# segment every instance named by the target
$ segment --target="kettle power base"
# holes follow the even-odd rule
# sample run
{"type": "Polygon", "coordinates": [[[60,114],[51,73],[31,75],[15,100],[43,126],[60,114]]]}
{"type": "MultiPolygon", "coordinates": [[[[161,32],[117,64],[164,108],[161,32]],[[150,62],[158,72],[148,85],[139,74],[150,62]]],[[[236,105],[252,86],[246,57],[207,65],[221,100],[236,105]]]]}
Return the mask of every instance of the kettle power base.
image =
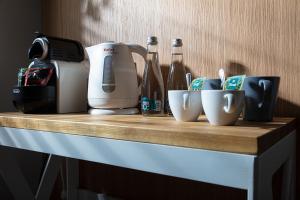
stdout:
{"type": "Polygon", "coordinates": [[[139,113],[139,110],[136,108],[127,108],[121,109],[117,108],[119,109],[89,109],[89,114],[94,115],[130,115],[139,113]]]}

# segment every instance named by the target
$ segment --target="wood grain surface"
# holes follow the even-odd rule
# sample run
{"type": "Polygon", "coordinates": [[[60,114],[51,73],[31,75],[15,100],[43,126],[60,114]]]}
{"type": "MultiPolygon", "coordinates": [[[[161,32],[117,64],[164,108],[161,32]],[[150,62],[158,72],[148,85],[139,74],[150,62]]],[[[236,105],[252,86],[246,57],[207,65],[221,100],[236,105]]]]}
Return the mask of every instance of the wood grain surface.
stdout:
{"type": "Polygon", "coordinates": [[[79,114],[33,115],[26,115],[18,113],[0,113],[0,126],[64,133],[124,140],[177,146],[193,148],[199,148],[220,151],[250,154],[260,154],[294,129],[294,118],[277,118],[272,122],[260,123],[239,121],[236,126],[211,126],[205,118],[200,118],[200,122],[178,122],[172,117],[144,117],[140,115],[96,116],[92,116],[88,114],[79,114]]]}

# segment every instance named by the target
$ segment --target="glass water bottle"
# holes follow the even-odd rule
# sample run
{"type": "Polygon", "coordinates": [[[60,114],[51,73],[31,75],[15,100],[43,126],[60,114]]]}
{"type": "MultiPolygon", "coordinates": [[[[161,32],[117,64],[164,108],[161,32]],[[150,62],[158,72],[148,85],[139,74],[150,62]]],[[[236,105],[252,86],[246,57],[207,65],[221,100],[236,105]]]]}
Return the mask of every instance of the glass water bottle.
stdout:
{"type": "MultiPolygon", "coordinates": [[[[185,67],[183,63],[183,55],[182,48],[183,44],[181,39],[177,38],[172,41],[172,53],[171,64],[169,70],[168,78],[167,83],[167,90],[187,90],[186,73],[185,67]]],[[[168,100],[168,94],[166,94],[167,98],[166,99],[166,110],[169,115],[172,115],[168,100]]]]}
{"type": "Polygon", "coordinates": [[[141,110],[143,115],[148,116],[162,116],[164,113],[164,85],[161,70],[159,63],[159,58],[157,50],[157,38],[153,36],[148,37],[147,44],[147,54],[146,63],[144,71],[142,87],[141,104],[141,110]]]}

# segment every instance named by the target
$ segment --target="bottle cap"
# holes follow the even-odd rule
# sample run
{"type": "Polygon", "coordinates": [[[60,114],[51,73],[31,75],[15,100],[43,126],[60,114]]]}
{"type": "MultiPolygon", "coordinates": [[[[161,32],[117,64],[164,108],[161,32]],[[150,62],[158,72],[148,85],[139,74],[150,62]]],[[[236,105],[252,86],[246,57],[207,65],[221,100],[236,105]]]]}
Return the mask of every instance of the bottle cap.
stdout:
{"type": "Polygon", "coordinates": [[[147,44],[150,45],[157,45],[158,43],[157,37],[155,36],[149,36],[147,40],[147,44]]]}
{"type": "Polygon", "coordinates": [[[178,38],[174,39],[172,41],[172,46],[175,47],[179,47],[183,46],[182,39],[178,38]]]}

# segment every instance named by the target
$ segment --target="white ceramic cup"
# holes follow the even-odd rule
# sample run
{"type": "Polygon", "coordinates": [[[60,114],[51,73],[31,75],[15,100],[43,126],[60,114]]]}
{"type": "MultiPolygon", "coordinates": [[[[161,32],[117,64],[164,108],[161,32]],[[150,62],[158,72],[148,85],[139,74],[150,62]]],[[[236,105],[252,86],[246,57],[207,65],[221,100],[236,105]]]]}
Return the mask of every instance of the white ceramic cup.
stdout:
{"type": "Polygon", "coordinates": [[[215,125],[234,125],[238,119],[243,109],[245,97],[245,92],[242,90],[202,90],[201,97],[202,95],[202,103],[204,111],[208,120],[210,124],[215,125]]]}
{"type": "Polygon", "coordinates": [[[198,118],[202,111],[201,95],[201,91],[197,91],[177,90],[169,90],[168,92],[169,104],[173,115],[177,121],[197,121],[198,118]]]}

